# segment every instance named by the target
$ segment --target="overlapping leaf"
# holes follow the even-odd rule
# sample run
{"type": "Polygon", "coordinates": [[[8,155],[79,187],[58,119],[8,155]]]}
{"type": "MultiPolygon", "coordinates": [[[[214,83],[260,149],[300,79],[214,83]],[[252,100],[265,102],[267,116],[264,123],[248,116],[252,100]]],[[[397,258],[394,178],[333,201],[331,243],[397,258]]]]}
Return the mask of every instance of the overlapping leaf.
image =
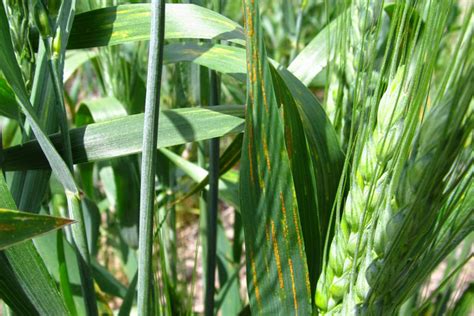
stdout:
{"type": "Polygon", "coordinates": [[[258,9],[258,1],[244,0],[245,24],[247,43],[247,72],[248,102],[246,127],[242,152],[240,178],[241,188],[241,210],[245,237],[247,264],[247,276],[251,309],[254,314],[311,314],[311,295],[309,275],[299,217],[298,208],[289,158],[285,147],[284,126],[279,114],[279,110],[272,82],[270,69],[263,44],[263,37],[258,9]]]}
{"type": "MultiPolygon", "coordinates": [[[[150,4],[130,4],[104,8],[79,14],[75,18],[68,45],[68,49],[86,48],[102,46],[109,46],[129,42],[143,40],[149,40],[151,13],[150,4]]],[[[230,41],[244,45],[244,37],[242,29],[237,23],[213,11],[191,4],[167,4],[166,11],[165,39],[218,39],[230,41]]]]}
{"type": "Polygon", "coordinates": [[[0,77],[0,115],[6,116],[6,117],[15,119],[19,116],[18,106],[13,92],[7,83],[6,80],[0,77]]]}
{"type": "Polygon", "coordinates": [[[58,218],[45,215],[40,215],[1,208],[0,209],[0,250],[4,249],[54,230],[58,229],[73,222],[70,219],[58,218]]]}
{"type": "MultiPolygon", "coordinates": [[[[244,119],[242,118],[244,110],[243,106],[217,106],[210,108],[191,108],[161,111],[158,148],[173,146],[190,142],[218,137],[232,133],[240,133],[243,129],[244,119]]],[[[138,114],[101,123],[91,124],[84,127],[74,129],[70,131],[74,163],[80,163],[96,161],[138,153],[141,151],[141,146],[143,115],[138,114]]],[[[33,141],[11,148],[5,149],[3,166],[4,170],[18,170],[48,168],[48,164],[37,142],[33,141]]],[[[58,149],[62,147],[59,135],[54,135],[51,139],[58,149]]]]}
{"type": "MultiPolygon", "coordinates": [[[[5,257],[11,262],[22,262],[22,265],[12,265],[10,269],[2,272],[6,279],[0,278],[0,293],[1,297],[14,297],[16,301],[25,302],[25,307],[32,306],[39,312],[43,314],[48,314],[52,313],[60,315],[64,315],[68,314],[66,307],[53,280],[49,274],[35,247],[31,241],[26,242],[7,249],[4,252],[5,257]],[[17,286],[21,286],[26,296],[22,296],[21,292],[12,292],[17,286]],[[9,278],[15,282],[10,285],[3,283],[9,278]]],[[[0,170],[0,207],[6,209],[15,209],[16,206],[5,182],[1,169],[0,170]]],[[[2,265],[3,270],[8,268],[2,265]]]]}

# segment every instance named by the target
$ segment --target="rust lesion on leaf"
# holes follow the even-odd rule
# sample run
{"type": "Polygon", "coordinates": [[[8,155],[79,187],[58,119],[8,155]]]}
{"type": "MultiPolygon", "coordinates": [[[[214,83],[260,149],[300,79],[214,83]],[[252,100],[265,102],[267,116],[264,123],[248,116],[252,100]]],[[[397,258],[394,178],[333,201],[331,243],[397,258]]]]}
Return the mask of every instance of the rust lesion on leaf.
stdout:
{"type": "Polygon", "coordinates": [[[280,198],[282,213],[282,220],[284,237],[287,242],[288,243],[289,243],[289,239],[288,235],[289,235],[288,231],[287,218],[287,214],[285,202],[283,194],[284,193],[280,191],[280,198]]]}
{"type": "Polygon", "coordinates": [[[269,245],[270,241],[270,237],[269,226],[267,223],[265,226],[265,231],[266,239],[269,245]]]}
{"type": "Polygon", "coordinates": [[[252,271],[252,279],[255,291],[255,295],[257,302],[258,306],[260,311],[262,307],[262,305],[260,293],[257,276],[256,264],[255,263],[253,251],[251,251],[250,254],[251,263],[252,271]]]}
{"type": "Polygon", "coordinates": [[[294,223],[297,240],[299,251],[300,255],[303,261],[304,255],[303,244],[303,240],[301,236],[299,225],[299,221],[298,214],[297,206],[296,197],[294,197],[293,204],[293,221],[294,223]]]}
{"type": "Polygon", "coordinates": [[[268,115],[269,111],[269,108],[266,90],[265,87],[265,83],[263,75],[262,67],[262,63],[258,63],[258,68],[260,80],[262,96],[263,100],[264,107],[268,115]]]}
{"type": "Polygon", "coordinates": [[[311,300],[311,287],[310,283],[309,272],[306,260],[305,263],[305,282],[307,293],[307,297],[310,302],[311,300]]]}
{"type": "Polygon", "coordinates": [[[296,289],[294,272],[293,263],[291,259],[289,257],[288,262],[288,263],[290,271],[292,285],[293,299],[294,303],[295,315],[298,315],[298,302],[296,289]]]}
{"type": "Polygon", "coordinates": [[[251,72],[250,78],[250,82],[253,86],[254,85],[257,83],[257,74],[256,65],[258,61],[258,54],[257,50],[253,49],[252,51],[251,66],[250,70],[251,72]]]}
{"type": "Polygon", "coordinates": [[[15,231],[15,226],[10,224],[0,224],[0,232],[8,232],[15,231]]]}
{"type": "Polygon", "coordinates": [[[250,7],[244,3],[244,4],[246,7],[246,19],[245,23],[247,35],[250,39],[251,38],[254,36],[254,33],[253,18],[252,13],[250,7]]]}
{"type": "Polygon", "coordinates": [[[282,268],[279,251],[278,242],[276,236],[276,230],[275,225],[273,220],[271,220],[271,229],[272,239],[275,261],[276,263],[278,276],[280,288],[284,290],[284,280],[283,275],[282,268]]]}
{"type": "Polygon", "coordinates": [[[268,172],[271,172],[271,166],[270,157],[269,153],[267,140],[265,132],[263,130],[263,139],[262,139],[264,154],[268,170],[268,172]]]}

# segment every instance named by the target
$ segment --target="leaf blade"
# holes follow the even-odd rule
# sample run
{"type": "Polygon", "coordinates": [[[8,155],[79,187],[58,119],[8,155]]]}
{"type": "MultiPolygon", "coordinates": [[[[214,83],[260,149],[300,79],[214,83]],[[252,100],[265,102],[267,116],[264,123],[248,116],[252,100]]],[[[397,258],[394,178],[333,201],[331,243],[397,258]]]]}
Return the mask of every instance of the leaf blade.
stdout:
{"type": "MultiPolygon", "coordinates": [[[[240,133],[243,129],[244,119],[242,118],[244,110],[243,106],[217,106],[210,108],[190,108],[161,111],[159,128],[158,148],[162,148],[200,140],[208,139],[234,133],[240,133]]],[[[70,130],[74,162],[75,164],[102,160],[138,153],[141,151],[141,144],[143,117],[142,113],[101,123],[91,124],[84,127],[70,130]]],[[[48,168],[48,164],[37,142],[31,141],[22,145],[4,149],[3,169],[8,170],[19,170],[48,168]]],[[[61,148],[60,137],[54,134],[51,138],[57,148],[61,148]]]]}
{"type": "Polygon", "coordinates": [[[269,67],[264,47],[257,0],[244,0],[245,26],[247,38],[247,77],[248,96],[247,119],[241,161],[240,181],[241,185],[241,208],[247,254],[247,274],[250,302],[252,313],[259,314],[281,313],[286,314],[311,314],[311,293],[309,285],[309,276],[298,214],[298,208],[289,160],[285,145],[283,124],[280,118],[269,67]]]}
{"type": "MultiPolygon", "coordinates": [[[[131,4],[105,8],[78,14],[75,19],[67,49],[74,49],[116,45],[128,42],[150,39],[150,29],[151,11],[150,4],[131,4]]],[[[244,44],[244,37],[242,29],[238,24],[217,13],[202,7],[190,4],[170,4],[166,5],[165,39],[217,39],[228,40],[240,44],[244,44]]]]}

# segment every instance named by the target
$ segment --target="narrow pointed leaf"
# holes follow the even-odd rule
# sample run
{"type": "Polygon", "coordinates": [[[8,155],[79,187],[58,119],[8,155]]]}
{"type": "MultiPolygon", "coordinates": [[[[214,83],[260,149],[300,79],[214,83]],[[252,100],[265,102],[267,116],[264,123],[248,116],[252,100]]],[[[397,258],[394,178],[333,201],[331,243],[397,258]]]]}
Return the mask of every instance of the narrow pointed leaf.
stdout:
{"type": "MultiPolygon", "coordinates": [[[[26,296],[18,299],[27,300],[36,308],[39,313],[44,314],[67,315],[68,311],[55,283],[49,274],[45,265],[31,241],[27,241],[23,243],[9,248],[3,251],[3,253],[10,263],[11,270],[7,265],[0,265],[0,275],[11,276],[12,271],[15,275],[15,279],[22,288],[26,296]]],[[[0,208],[9,209],[14,209],[16,206],[6,184],[1,168],[0,171],[0,208]]],[[[5,291],[12,291],[16,288],[14,283],[11,288],[2,286],[1,285],[0,290],[5,291]]],[[[23,294],[18,292],[9,292],[7,294],[17,296],[23,294]]],[[[1,277],[0,281],[4,281],[1,277]]],[[[1,293],[3,297],[5,294],[1,293]]]]}
{"type": "Polygon", "coordinates": [[[34,238],[51,231],[55,230],[74,222],[68,219],[35,214],[0,208],[0,250],[4,249],[18,243],[34,238]]]}

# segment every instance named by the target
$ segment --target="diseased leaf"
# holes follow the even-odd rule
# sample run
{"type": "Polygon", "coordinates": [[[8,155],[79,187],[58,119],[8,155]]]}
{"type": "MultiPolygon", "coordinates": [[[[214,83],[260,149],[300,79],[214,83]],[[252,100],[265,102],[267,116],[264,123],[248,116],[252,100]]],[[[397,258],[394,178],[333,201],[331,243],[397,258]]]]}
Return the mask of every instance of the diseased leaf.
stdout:
{"type": "Polygon", "coordinates": [[[247,42],[248,102],[246,127],[241,162],[240,179],[241,209],[245,238],[247,265],[247,281],[252,314],[300,314],[304,315],[311,314],[311,293],[309,277],[294,185],[289,158],[285,146],[284,125],[281,119],[272,81],[271,74],[264,47],[257,1],[253,0],[244,0],[245,24],[247,42]]]}
{"type": "MultiPolygon", "coordinates": [[[[24,243],[13,246],[3,251],[3,255],[9,261],[10,265],[0,265],[0,275],[12,278],[16,281],[10,286],[0,285],[0,293],[3,297],[7,296],[9,297],[14,296],[18,301],[31,303],[26,303],[25,308],[32,305],[40,313],[45,315],[48,314],[67,315],[68,311],[54,281],[49,274],[45,265],[31,241],[25,241],[24,243]],[[13,292],[17,286],[21,286],[24,292],[25,296],[21,296],[22,292],[13,292]]],[[[7,209],[17,208],[15,204],[4,179],[2,170],[0,168],[0,208],[7,209]]],[[[1,276],[0,278],[1,283],[5,281],[1,276]]]]}
{"type": "Polygon", "coordinates": [[[46,233],[63,227],[74,222],[70,219],[60,218],[44,215],[40,215],[1,208],[0,209],[0,250],[41,235],[46,233]]]}
{"type": "Polygon", "coordinates": [[[287,135],[287,139],[297,135],[295,130],[302,128],[306,142],[293,140],[290,151],[296,150],[292,154],[295,173],[299,173],[299,180],[306,183],[301,188],[297,188],[298,203],[301,208],[300,215],[307,253],[312,293],[314,293],[317,280],[320,276],[323,265],[325,237],[333,234],[334,219],[330,219],[337,194],[345,157],[338,141],[337,135],[324,110],[315,97],[305,86],[288,71],[284,69],[279,69],[279,78],[274,80],[283,80],[281,92],[288,91],[294,99],[285,104],[283,108],[287,109],[291,106],[295,107],[291,109],[292,121],[289,128],[293,130],[287,135]],[[314,192],[316,199],[315,203],[307,192],[314,192]],[[301,159],[300,155],[306,156],[305,160],[301,159]],[[300,117],[296,117],[295,109],[300,117]],[[307,191],[311,188],[316,191],[307,191]]]}

